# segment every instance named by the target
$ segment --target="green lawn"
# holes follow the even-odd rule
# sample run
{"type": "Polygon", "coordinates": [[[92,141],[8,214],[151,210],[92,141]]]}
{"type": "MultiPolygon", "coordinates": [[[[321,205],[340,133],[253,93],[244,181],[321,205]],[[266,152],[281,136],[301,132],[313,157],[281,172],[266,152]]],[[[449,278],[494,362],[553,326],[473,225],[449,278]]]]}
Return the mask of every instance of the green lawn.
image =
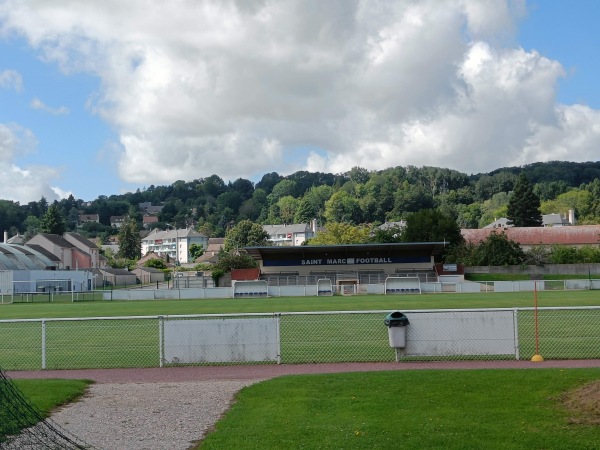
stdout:
{"type": "MultiPolygon", "coordinates": [[[[0,322],[0,365],[10,370],[34,370],[42,368],[42,333],[45,333],[45,359],[47,369],[137,367],[156,367],[160,361],[159,321],[150,317],[146,319],[117,319],[47,321],[43,330],[41,322],[0,322]]],[[[19,317],[81,317],[140,316],[239,312],[362,310],[409,310],[419,309],[533,306],[533,293],[492,293],[488,294],[448,294],[385,296],[272,298],[260,299],[185,300],[38,304],[0,305],[0,312],[19,317]]],[[[360,314],[335,315],[282,315],[280,326],[282,363],[336,362],[353,361],[395,361],[395,353],[389,346],[382,314],[360,314]]],[[[600,311],[591,310],[573,311],[540,311],[540,338],[542,354],[546,359],[600,358],[600,311]]],[[[599,305],[600,299],[595,291],[539,292],[539,306],[559,306],[599,305]]],[[[533,312],[521,311],[518,316],[519,348],[521,358],[528,359],[535,353],[533,312]]],[[[420,359],[440,359],[434,357],[420,359]]]]}
{"type": "Polygon", "coordinates": [[[597,449],[600,442],[600,426],[575,424],[569,419],[583,417],[578,413],[567,410],[561,403],[561,395],[569,390],[600,378],[599,369],[537,369],[527,370],[404,371],[315,375],[282,377],[245,388],[241,391],[235,404],[199,447],[204,450],[285,448],[290,449],[455,449],[459,450],[478,449],[597,449]]]}
{"type": "MultiPolygon", "coordinates": [[[[0,319],[57,318],[133,316],[177,315],[186,314],[216,314],[268,312],[329,311],[442,309],[465,308],[496,308],[529,307],[533,305],[533,292],[495,293],[470,293],[466,294],[450,293],[403,295],[370,295],[319,297],[276,297],[256,299],[213,299],[179,300],[125,301],[114,301],[0,304],[0,319]]],[[[582,291],[548,291],[538,292],[539,306],[600,306],[600,294],[596,291],[584,290],[582,291]]]]}

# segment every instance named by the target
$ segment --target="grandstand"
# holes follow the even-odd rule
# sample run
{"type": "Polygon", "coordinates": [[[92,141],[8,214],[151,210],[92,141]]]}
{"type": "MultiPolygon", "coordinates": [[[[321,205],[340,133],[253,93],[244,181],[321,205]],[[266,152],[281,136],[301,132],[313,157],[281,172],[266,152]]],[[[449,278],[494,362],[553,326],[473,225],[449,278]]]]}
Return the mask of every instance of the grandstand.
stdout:
{"type": "MultiPolygon", "coordinates": [[[[411,280],[395,281],[391,284],[403,284],[405,287],[390,287],[390,293],[403,292],[420,292],[420,282],[438,282],[434,257],[444,249],[445,243],[397,243],[393,244],[375,244],[285,247],[249,247],[245,249],[259,263],[260,271],[259,279],[266,282],[267,286],[302,286],[315,285],[320,286],[321,280],[329,280],[332,292],[345,292],[356,291],[359,285],[385,284],[388,279],[410,278],[411,280]],[[354,285],[353,289],[347,287],[354,285]]],[[[327,289],[318,288],[319,295],[324,295],[327,289]]]]}

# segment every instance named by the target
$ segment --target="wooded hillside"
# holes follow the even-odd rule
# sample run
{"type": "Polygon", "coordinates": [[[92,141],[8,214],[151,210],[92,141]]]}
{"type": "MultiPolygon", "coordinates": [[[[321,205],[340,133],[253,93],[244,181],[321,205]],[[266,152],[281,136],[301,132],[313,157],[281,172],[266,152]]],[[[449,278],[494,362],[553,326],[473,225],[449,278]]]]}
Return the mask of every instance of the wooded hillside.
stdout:
{"type": "MultiPolygon", "coordinates": [[[[242,178],[227,183],[217,175],[191,181],[178,181],[168,186],[147,186],[128,194],[105,196],[86,202],[70,197],[54,203],[68,230],[76,230],[89,237],[106,237],[117,232],[110,227],[110,216],[131,216],[141,223],[143,217],[138,204],[146,202],[164,206],[153,227],[164,227],[168,224],[180,227],[193,226],[208,236],[223,237],[227,227],[246,219],[263,224],[300,223],[316,218],[320,226],[334,222],[354,224],[370,223],[374,224],[404,219],[408,214],[425,209],[436,208],[453,218],[461,228],[478,228],[506,215],[509,196],[519,175],[524,173],[541,200],[541,212],[566,214],[569,209],[574,209],[579,224],[600,223],[600,161],[581,163],[555,161],[498,169],[489,173],[468,175],[455,170],[433,167],[397,167],[376,171],[355,167],[343,174],[313,173],[302,171],[286,176],[274,172],[265,174],[257,184],[242,178]],[[99,214],[100,223],[89,223],[77,228],[79,214],[99,214]]],[[[0,200],[0,229],[8,231],[10,236],[18,233],[32,236],[40,230],[40,222],[50,205],[45,198],[24,205],[6,200],[0,200]]]]}

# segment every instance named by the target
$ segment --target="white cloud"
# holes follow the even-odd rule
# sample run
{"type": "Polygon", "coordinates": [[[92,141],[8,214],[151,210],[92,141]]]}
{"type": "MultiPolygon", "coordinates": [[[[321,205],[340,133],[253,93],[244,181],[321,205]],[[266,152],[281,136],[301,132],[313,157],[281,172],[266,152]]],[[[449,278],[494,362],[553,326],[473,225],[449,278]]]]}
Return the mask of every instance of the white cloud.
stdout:
{"type": "Polygon", "coordinates": [[[38,98],[33,98],[30,105],[33,109],[37,110],[41,110],[54,115],[64,115],[69,114],[69,109],[64,106],[58,108],[54,108],[50,107],[45,104],[38,98]]]}
{"type": "Polygon", "coordinates": [[[0,199],[10,200],[25,203],[34,200],[38,200],[43,196],[50,201],[61,198],[60,194],[49,184],[60,176],[56,169],[39,166],[23,168],[14,163],[16,156],[35,150],[36,141],[31,131],[15,125],[0,124],[0,181],[0,199]]]}
{"type": "Polygon", "coordinates": [[[12,89],[20,93],[23,89],[22,77],[17,71],[13,70],[4,70],[0,72],[0,88],[8,89],[12,89]]]}
{"type": "Polygon", "coordinates": [[[46,61],[58,64],[66,72],[86,71],[103,80],[91,108],[113,126],[120,136],[118,171],[125,181],[147,185],[218,174],[227,179],[260,175],[274,170],[283,173],[301,169],[341,172],[357,165],[372,169],[401,165],[435,165],[470,172],[487,171],[506,165],[527,163],[556,154],[572,160],[587,160],[600,142],[598,112],[582,105],[556,105],[557,80],[564,76],[562,65],[539,54],[508,45],[526,9],[523,1],[440,0],[298,0],[278,1],[192,0],[149,4],[144,0],[89,2],[29,2],[5,0],[0,7],[0,19],[4,32],[22,33],[46,61]],[[301,147],[319,148],[299,164],[296,150],[301,147]]]}

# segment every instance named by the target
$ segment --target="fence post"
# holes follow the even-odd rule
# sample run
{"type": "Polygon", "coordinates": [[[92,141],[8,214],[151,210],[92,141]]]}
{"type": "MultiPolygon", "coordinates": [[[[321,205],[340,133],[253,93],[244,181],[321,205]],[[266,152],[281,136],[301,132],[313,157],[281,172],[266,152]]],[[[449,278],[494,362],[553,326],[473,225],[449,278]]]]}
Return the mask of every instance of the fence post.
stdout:
{"type": "Polygon", "coordinates": [[[42,340],[41,345],[41,354],[42,362],[41,360],[42,370],[46,369],[46,321],[42,320],[41,324],[42,328],[41,339],[42,340]]]}
{"type": "Polygon", "coordinates": [[[513,313],[513,323],[514,333],[515,339],[514,337],[515,351],[515,358],[517,361],[520,360],[519,340],[518,325],[518,318],[519,310],[514,308],[513,313]]]}
{"type": "Polygon", "coordinates": [[[277,364],[280,365],[281,363],[281,334],[280,330],[281,322],[281,313],[275,313],[276,321],[276,331],[277,353],[277,364]]]}
{"type": "Polygon", "coordinates": [[[159,334],[159,367],[163,368],[164,362],[163,336],[164,330],[164,317],[162,316],[158,316],[159,334]]]}

